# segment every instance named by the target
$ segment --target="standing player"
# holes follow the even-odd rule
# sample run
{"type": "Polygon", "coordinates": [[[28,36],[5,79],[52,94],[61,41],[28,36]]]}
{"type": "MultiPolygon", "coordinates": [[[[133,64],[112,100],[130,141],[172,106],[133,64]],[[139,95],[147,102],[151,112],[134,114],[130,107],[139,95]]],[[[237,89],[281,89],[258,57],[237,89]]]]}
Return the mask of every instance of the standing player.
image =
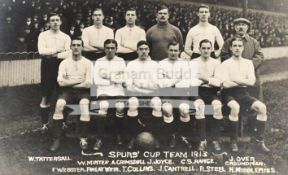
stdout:
{"type": "MultiPolygon", "coordinates": [[[[259,69],[261,65],[264,60],[264,56],[261,50],[259,42],[248,34],[247,32],[251,25],[250,21],[244,18],[238,18],[234,20],[234,28],[236,32],[236,37],[242,38],[242,39],[244,43],[244,49],[242,55],[242,57],[253,61],[253,64],[255,69],[256,77],[256,81],[255,86],[251,87],[249,87],[249,93],[254,96],[261,100],[263,100],[263,95],[262,88],[260,80],[260,74],[259,69]]],[[[221,56],[222,62],[231,57],[232,53],[230,49],[231,41],[234,38],[230,38],[226,40],[224,44],[221,52],[221,56]]]]}
{"type": "Polygon", "coordinates": [[[130,136],[130,140],[128,145],[128,149],[132,149],[134,147],[135,137],[138,134],[142,124],[142,126],[146,126],[146,129],[156,136],[156,140],[155,147],[160,149],[160,145],[158,139],[159,132],[161,131],[162,118],[161,105],[161,101],[158,96],[157,90],[159,87],[157,80],[157,74],[159,70],[159,66],[157,62],[150,59],[149,52],[150,50],[147,41],[139,41],[137,44],[137,48],[138,58],[128,63],[126,71],[127,73],[127,79],[126,83],[128,92],[127,95],[131,96],[128,101],[127,122],[127,126],[129,131],[130,136]],[[139,104],[147,104],[145,100],[149,100],[147,101],[151,103],[149,107],[141,105],[139,109],[139,104]]]}
{"type": "MultiPolygon", "coordinates": [[[[184,76],[189,76],[189,71],[188,62],[183,60],[179,56],[180,52],[179,43],[173,43],[168,43],[168,58],[165,59],[159,62],[160,70],[159,80],[161,83],[160,95],[163,102],[162,108],[163,114],[163,122],[164,120],[163,128],[163,137],[168,141],[170,149],[176,147],[176,135],[179,117],[181,113],[185,113],[183,106],[187,105],[188,100],[189,96],[187,95],[189,86],[189,78],[184,76]],[[185,100],[187,101],[185,105],[185,100]]],[[[187,109],[187,114],[189,112],[187,109]]]]}
{"type": "Polygon", "coordinates": [[[179,43],[180,49],[181,52],[183,49],[183,39],[182,34],[179,28],[169,23],[168,18],[169,20],[169,14],[168,7],[163,5],[157,10],[156,20],[157,18],[157,24],[156,24],[149,29],[148,30],[146,36],[147,41],[151,50],[150,54],[153,60],[157,60],[158,61],[167,58],[167,48],[168,44],[172,42],[176,42],[179,43]]]}
{"type": "Polygon", "coordinates": [[[207,39],[212,42],[213,49],[212,47],[213,51],[211,55],[213,58],[217,58],[220,56],[220,52],[223,45],[224,41],[220,32],[218,28],[215,26],[209,23],[209,19],[210,15],[209,8],[207,5],[201,5],[198,9],[197,15],[199,18],[199,23],[190,29],[186,37],[185,45],[185,49],[184,50],[191,58],[192,59],[196,58],[200,56],[199,45],[200,41],[204,39],[207,39]],[[219,49],[218,50],[214,50],[214,45],[215,41],[216,41],[219,47],[219,49]],[[192,48],[193,45],[193,50],[192,48]]]}
{"type": "Polygon", "coordinates": [[[70,37],[61,31],[60,32],[61,20],[59,14],[52,13],[49,18],[50,30],[40,33],[38,40],[38,51],[41,57],[41,79],[42,99],[40,104],[42,124],[43,124],[42,129],[41,127],[42,132],[46,132],[48,129],[48,124],[50,108],[50,99],[53,92],[55,88],[58,89],[57,77],[58,69],[60,62],[71,54],[70,51],[70,47],[71,41],[70,37]]]}
{"type": "Polygon", "coordinates": [[[72,103],[79,103],[80,109],[80,123],[79,127],[80,131],[80,147],[84,150],[88,148],[87,138],[88,134],[87,131],[89,120],[90,122],[89,109],[90,87],[92,78],[91,77],[91,71],[92,65],[90,61],[82,56],[83,42],[81,39],[73,39],[71,45],[72,57],[66,59],[60,64],[59,69],[57,80],[61,88],[61,92],[56,103],[55,112],[53,116],[53,124],[52,128],[53,136],[53,142],[50,148],[51,151],[55,151],[59,148],[60,144],[61,130],[62,123],[64,119],[63,114],[64,107],[72,103]]]}
{"type": "Polygon", "coordinates": [[[210,131],[212,139],[212,143],[214,148],[214,151],[219,152],[221,149],[219,142],[220,131],[221,123],[223,118],[222,111],[222,104],[218,96],[217,97],[217,92],[220,88],[221,81],[215,77],[216,70],[220,65],[220,61],[214,59],[210,57],[213,45],[210,40],[205,39],[199,42],[199,49],[201,56],[195,59],[190,61],[190,65],[192,76],[191,86],[199,86],[198,92],[198,96],[195,101],[194,104],[197,110],[197,104],[201,108],[202,103],[211,104],[213,109],[213,116],[203,115],[195,115],[196,120],[196,124],[200,133],[200,143],[198,149],[200,151],[204,151],[207,145],[206,138],[206,124],[208,124],[207,127],[210,131]]]}
{"type": "Polygon", "coordinates": [[[142,40],[146,40],[146,34],[144,30],[137,26],[135,24],[137,18],[135,9],[131,8],[127,10],[125,14],[126,26],[123,27],[117,30],[115,35],[115,39],[119,45],[118,48],[117,52],[119,57],[124,58],[125,61],[129,61],[137,58],[138,56],[136,51],[137,49],[137,45],[138,41],[142,40]]]}
{"type": "Polygon", "coordinates": [[[267,112],[266,105],[257,99],[253,97],[251,97],[247,91],[247,87],[255,85],[255,75],[253,63],[251,60],[245,59],[241,56],[244,48],[243,40],[239,38],[235,38],[231,40],[231,44],[230,48],[232,52],[232,57],[223,62],[220,69],[217,69],[220,71],[219,75],[221,75],[224,88],[222,92],[224,102],[230,109],[229,119],[231,124],[231,145],[233,153],[238,151],[237,139],[238,137],[238,125],[240,108],[245,110],[248,109],[255,111],[257,114],[255,126],[257,130],[255,137],[256,137],[256,141],[262,151],[267,152],[271,151],[266,146],[264,142],[264,135],[265,127],[267,119],[267,112]]]}
{"type": "Polygon", "coordinates": [[[105,56],[105,54],[103,44],[106,39],[114,39],[114,34],[112,29],[107,27],[103,25],[104,16],[103,11],[103,10],[98,8],[93,11],[92,17],[93,21],[93,25],[88,27],[84,28],[82,34],[82,39],[84,42],[84,51],[86,57],[90,60],[94,60],[94,61],[101,57],[105,56]]]}
{"type": "Polygon", "coordinates": [[[95,65],[94,76],[94,80],[97,87],[97,101],[99,101],[99,112],[103,117],[96,118],[97,125],[98,137],[95,144],[93,148],[95,151],[99,150],[102,146],[102,140],[105,134],[105,128],[110,121],[115,123],[115,128],[109,128],[117,132],[117,143],[122,145],[122,139],[124,128],[124,109],[125,105],[123,101],[116,99],[123,99],[124,95],[124,90],[122,84],[124,81],[125,63],[123,59],[115,55],[117,50],[117,42],[112,39],[107,39],[104,43],[104,48],[106,55],[96,61],[95,65]],[[116,107],[116,111],[111,109],[115,109],[116,107]]]}

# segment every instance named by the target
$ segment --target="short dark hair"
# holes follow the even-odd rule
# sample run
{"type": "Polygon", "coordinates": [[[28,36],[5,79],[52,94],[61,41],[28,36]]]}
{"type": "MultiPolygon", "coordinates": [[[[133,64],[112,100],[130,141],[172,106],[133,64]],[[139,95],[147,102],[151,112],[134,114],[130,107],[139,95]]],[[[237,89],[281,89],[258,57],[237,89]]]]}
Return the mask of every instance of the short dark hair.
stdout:
{"type": "Polygon", "coordinates": [[[125,13],[128,11],[135,11],[136,13],[136,9],[131,7],[130,7],[126,9],[125,13]]]}
{"type": "Polygon", "coordinates": [[[71,44],[72,46],[72,41],[77,40],[81,40],[82,47],[84,47],[84,43],[81,37],[79,36],[75,37],[72,37],[71,40],[71,44]]]}
{"type": "Polygon", "coordinates": [[[170,48],[168,47],[173,46],[179,45],[179,43],[174,41],[167,44],[169,45],[166,47],[170,48]]]}
{"type": "Polygon", "coordinates": [[[48,18],[50,21],[50,18],[54,16],[58,16],[60,19],[61,21],[61,18],[59,14],[54,12],[50,13],[49,12],[48,18]]]}
{"type": "Polygon", "coordinates": [[[103,9],[99,8],[95,8],[93,11],[92,15],[93,15],[95,11],[101,11],[104,17],[104,13],[103,9]]]}
{"type": "Polygon", "coordinates": [[[147,41],[142,40],[138,42],[137,45],[137,50],[140,46],[145,45],[149,46],[149,44],[147,42],[147,41]]]}
{"type": "Polygon", "coordinates": [[[169,13],[169,9],[167,5],[163,4],[159,6],[158,6],[157,10],[157,14],[160,10],[167,9],[169,13]]]}
{"type": "Polygon", "coordinates": [[[200,41],[199,46],[200,47],[201,47],[203,43],[210,43],[210,44],[212,48],[212,42],[211,41],[207,39],[204,39],[200,41]]]}
{"type": "Polygon", "coordinates": [[[209,11],[209,6],[205,4],[201,4],[198,8],[198,13],[200,10],[200,8],[207,8],[209,11]]]}
{"type": "Polygon", "coordinates": [[[115,44],[116,48],[118,48],[118,44],[116,40],[112,39],[106,39],[104,42],[104,49],[106,45],[109,44],[115,44]]]}
{"type": "Polygon", "coordinates": [[[233,43],[235,41],[241,41],[244,45],[243,40],[244,39],[237,37],[233,37],[235,38],[232,38],[230,45],[231,47],[233,43]]]}

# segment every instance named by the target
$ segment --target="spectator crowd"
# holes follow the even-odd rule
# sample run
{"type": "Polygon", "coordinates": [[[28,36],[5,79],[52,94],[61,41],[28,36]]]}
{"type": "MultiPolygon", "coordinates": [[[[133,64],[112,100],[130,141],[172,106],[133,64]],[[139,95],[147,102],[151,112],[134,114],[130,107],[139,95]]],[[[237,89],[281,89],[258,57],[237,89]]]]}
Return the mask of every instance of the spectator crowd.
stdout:
{"type": "MultiPolygon", "coordinates": [[[[247,4],[250,9],[264,10],[267,11],[275,11],[279,12],[286,13],[288,9],[288,4],[286,0],[247,0],[247,4]]],[[[242,7],[243,1],[244,0],[194,0],[193,1],[194,3],[195,1],[197,2],[213,4],[221,5],[238,7],[242,7]]],[[[193,0],[188,0],[186,1],[191,1],[193,0]]]]}
{"type": "MultiPolygon", "coordinates": [[[[37,51],[37,41],[39,33],[49,29],[48,16],[49,12],[56,12],[61,15],[62,21],[61,30],[72,37],[77,36],[81,36],[82,30],[86,27],[92,25],[91,15],[94,8],[99,7],[103,9],[105,14],[104,25],[105,25],[115,30],[125,25],[124,13],[128,6],[136,9],[138,18],[137,22],[145,31],[156,23],[155,14],[159,3],[157,1],[135,0],[50,0],[43,1],[39,0],[3,0],[0,5],[0,37],[2,41],[0,45],[0,52],[27,51],[37,51]]],[[[249,34],[260,42],[261,47],[284,46],[288,46],[288,17],[281,15],[273,15],[255,12],[249,12],[247,18],[251,21],[252,25],[249,34]]],[[[170,23],[178,27],[185,38],[190,28],[198,23],[198,19],[196,13],[197,6],[193,4],[174,3],[168,5],[170,11],[170,15],[169,19],[170,23]]],[[[216,7],[210,7],[211,14],[210,23],[216,25],[221,32],[224,39],[233,36],[233,19],[243,16],[242,12],[229,9],[224,9],[216,7]]],[[[261,1],[260,5],[268,8],[270,1],[265,3],[261,1]]],[[[276,3],[283,8],[287,8],[284,1],[281,0],[282,3],[276,3]]],[[[249,1],[248,8],[255,8],[255,4],[249,1]]],[[[207,1],[200,1],[205,2],[218,4],[217,0],[207,1]]],[[[238,6],[239,2],[233,1],[234,5],[238,6]]],[[[232,5],[228,1],[226,5],[232,5]]]]}

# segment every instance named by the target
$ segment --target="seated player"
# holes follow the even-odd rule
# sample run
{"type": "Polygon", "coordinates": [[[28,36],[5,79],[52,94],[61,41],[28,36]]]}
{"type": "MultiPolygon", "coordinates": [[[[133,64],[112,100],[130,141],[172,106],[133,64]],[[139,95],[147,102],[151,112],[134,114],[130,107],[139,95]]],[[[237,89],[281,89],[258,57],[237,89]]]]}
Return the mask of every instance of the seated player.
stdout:
{"type": "MultiPolygon", "coordinates": [[[[103,57],[97,60],[95,64],[94,75],[94,81],[97,87],[97,100],[99,108],[99,113],[101,117],[96,118],[98,137],[95,144],[93,148],[94,151],[100,150],[105,132],[105,128],[109,123],[115,126],[109,129],[117,134],[117,142],[119,145],[122,144],[122,140],[124,127],[124,109],[125,105],[121,98],[123,99],[124,95],[124,90],[122,84],[124,81],[125,63],[123,59],[115,55],[118,46],[116,41],[112,39],[107,39],[104,43],[104,49],[106,56],[103,57]]],[[[94,100],[92,105],[95,105],[94,100]]]]}
{"type": "MultiPolygon", "coordinates": [[[[62,61],[59,67],[58,75],[57,80],[61,88],[60,91],[61,91],[57,100],[55,110],[53,117],[53,123],[52,127],[53,137],[53,142],[50,148],[51,151],[55,151],[59,148],[60,144],[60,140],[62,128],[63,116],[63,111],[65,106],[69,106],[69,104],[75,103],[79,103],[80,109],[80,124],[79,128],[80,132],[80,147],[84,150],[88,148],[87,135],[88,135],[87,130],[88,124],[90,120],[89,109],[90,88],[91,84],[91,73],[92,65],[90,61],[82,56],[83,42],[81,39],[73,39],[71,44],[72,56],[62,61]]],[[[74,107],[74,112],[78,112],[76,110],[74,107]]]]}
{"type": "Polygon", "coordinates": [[[172,42],[168,44],[168,57],[163,60],[159,62],[160,67],[159,78],[161,88],[159,93],[163,102],[162,108],[163,116],[163,136],[165,140],[169,142],[169,147],[173,149],[176,145],[176,135],[178,122],[180,115],[185,116],[189,115],[189,102],[185,103],[185,99],[187,102],[189,98],[188,91],[189,93],[189,79],[185,79],[185,70],[189,77],[189,72],[188,61],[185,61],[179,58],[180,49],[179,48],[179,43],[172,42]],[[187,107],[186,112],[183,107],[187,107]]]}
{"type": "Polygon", "coordinates": [[[217,95],[221,81],[219,79],[215,78],[215,74],[216,70],[220,65],[220,61],[210,57],[212,50],[212,42],[206,39],[200,41],[199,45],[199,49],[201,56],[190,61],[191,75],[193,80],[191,82],[191,86],[199,86],[198,92],[198,96],[195,101],[194,104],[196,108],[200,108],[201,113],[205,104],[212,104],[213,113],[213,117],[209,115],[206,115],[202,113],[198,115],[195,115],[197,128],[200,133],[200,143],[198,149],[200,151],[204,151],[207,145],[206,138],[206,129],[210,130],[214,151],[219,152],[221,149],[219,142],[220,130],[221,123],[223,118],[222,111],[222,104],[220,100],[217,95]],[[208,123],[207,128],[205,127],[208,123]]]}
{"type": "Polygon", "coordinates": [[[223,97],[223,101],[230,109],[229,119],[231,124],[231,145],[233,153],[238,151],[237,139],[238,137],[238,132],[239,112],[246,109],[255,111],[257,114],[255,126],[257,131],[255,136],[257,144],[262,151],[267,152],[271,151],[266,146],[264,142],[264,135],[265,127],[267,119],[267,112],[266,105],[262,102],[255,98],[249,95],[247,91],[247,87],[255,85],[255,75],[254,68],[253,64],[251,60],[245,59],[241,56],[243,51],[243,43],[242,39],[238,38],[231,39],[231,44],[230,48],[232,52],[232,57],[223,62],[221,66],[217,75],[221,76],[224,89],[223,89],[222,93],[223,97]]]}
{"type": "Polygon", "coordinates": [[[155,147],[158,148],[160,147],[158,139],[159,133],[161,130],[162,121],[161,100],[157,95],[157,90],[159,86],[157,82],[157,72],[159,69],[158,63],[152,60],[149,55],[150,50],[147,41],[139,41],[137,44],[137,48],[138,58],[128,63],[126,71],[127,79],[126,83],[127,87],[127,95],[130,97],[128,101],[127,122],[128,132],[130,135],[130,140],[128,144],[128,149],[134,149],[135,136],[141,131],[142,126],[145,126],[145,130],[151,131],[155,138],[155,147]],[[150,104],[148,106],[145,100],[148,100],[150,104]],[[147,106],[140,105],[140,109],[138,104],[143,104],[147,106]]]}

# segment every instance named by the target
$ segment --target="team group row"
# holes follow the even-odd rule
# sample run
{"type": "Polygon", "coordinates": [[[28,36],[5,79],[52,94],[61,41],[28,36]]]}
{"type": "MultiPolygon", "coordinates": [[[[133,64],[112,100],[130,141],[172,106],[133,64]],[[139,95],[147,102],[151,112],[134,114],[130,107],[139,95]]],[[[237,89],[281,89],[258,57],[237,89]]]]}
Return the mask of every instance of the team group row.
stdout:
{"type": "MultiPolygon", "coordinates": [[[[232,151],[238,151],[237,138],[240,107],[254,110],[257,114],[256,119],[256,139],[262,149],[268,153],[269,149],[265,146],[263,137],[267,118],[266,106],[261,102],[248,94],[247,87],[255,84],[255,71],[259,66],[263,57],[258,42],[246,33],[250,24],[247,19],[241,18],[235,20],[235,28],[238,36],[224,43],[220,33],[215,32],[217,28],[208,23],[209,13],[209,7],[204,5],[199,7],[199,24],[192,28],[186,37],[185,51],[190,56],[191,61],[179,59],[179,54],[183,47],[183,39],[175,34],[176,28],[168,23],[168,8],[162,7],[157,14],[157,24],[147,31],[146,36],[140,35],[144,32],[135,26],[135,10],[129,9],[126,13],[126,26],[116,32],[115,39],[107,27],[102,25],[103,13],[101,9],[96,9],[93,14],[94,25],[87,28],[83,31],[82,40],[76,39],[71,40],[68,36],[60,31],[61,19],[56,13],[49,18],[51,29],[40,34],[38,42],[39,53],[42,55],[41,70],[42,100],[40,105],[43,129],[47,128],[49,109],[49,98],[55,85],[60,85],[61,89],[54,114],[52,128],[54,140],[50,150],[54,151],[58,149],[60,142],[61,125],[65,118],[65,106],[75,100],[80,102],[80,145],[82,149],[87,149],[88,145],[87,138],[87,126],[91,118],[89,107],[96,106],[99,115],[106,116],[112,111],[118,143],[122,143],[123,131],[128,129],[129,136],[128,148],[133,148],[136,136],[139,132],[139,128],[147,128],[156,138],[155,147],[159,147],[160,131],[167,130],[171,139],[171,146],[175,141],[175,133],[181,133],[183,142],[189,145],[190,130],[192,129],[190,117],[195,117],[196,124],[199,129],[199,150],[206,150],[206,125],[205,104],[211,104],[213,110],[212,114],[213,118],[212,122],[213,132],[212,142],[216,151],[221,151],[219,140],[221,122],[223,118],[222,109],[222,104],[227,105],[230,110],[229,115],[232,151]],[[96,92],[97,102],[90,99],[91,94],[88,90],[91,85],[91,72],[93,72],[93,79],[97,87],[94,92],[92,85],[92,93],[96,92]],[[149,99],[149,108],[143,111],[139,105],[142,99],[149,99]],[[215,39],[220,48],[214,52],[214,43],[215,39]],[[221,54],[223,59],[230,58],[221,64],[218,58],[221,54]],[[196,112],[192,116],[189,110],[193,107],[196,112]],[[95,61],[93,71],[89,59],[95,61]],[[222,87],[222,94],[219,98],[218,91],[222,87]],[[191,42],[189,47],[187,40],[188,36],[191,42]],[[188,88],[186,95],[178,95],[183,93],[188,88]],[[127,99],[127,104],[123,99],[124,95],[127,99]],[[187,101],[194,101],[191,105],[187,101]],[[142,119],[149,116],[149,120],[142,119]],[[125,60],[129,61],[126,67],[125,60]],[[126,90],[122,87],[125,83],[126,90]],[[82,51],[86,58],[82,57],[82,51]],[[186,49],[190,47],[190,52],[186,49]]],[[[100,117],[97,122],[97,133],[98,137],[93,148],[98,151],[102,147],[103,128],[105,121],[100,117]]]]}

